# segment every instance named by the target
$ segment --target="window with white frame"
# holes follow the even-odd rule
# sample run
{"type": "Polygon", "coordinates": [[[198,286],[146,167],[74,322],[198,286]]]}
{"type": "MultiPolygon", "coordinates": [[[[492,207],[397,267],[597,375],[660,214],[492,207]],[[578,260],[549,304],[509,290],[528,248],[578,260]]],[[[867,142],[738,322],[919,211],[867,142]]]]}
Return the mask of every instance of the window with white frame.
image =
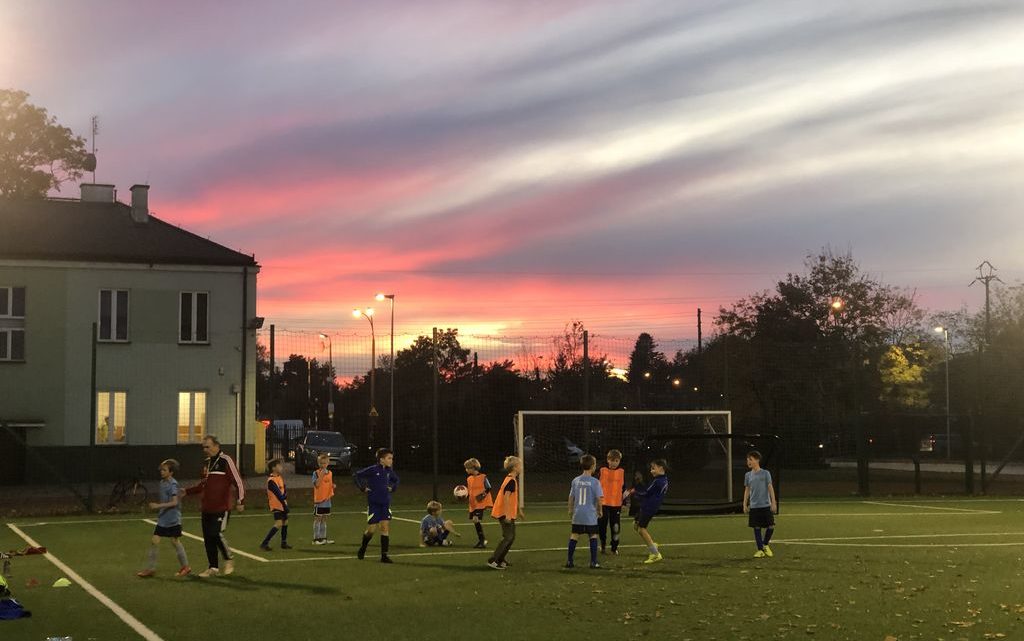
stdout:
{"type": "Polygon", "coordinates": [[[204,344],[209,342],[208,321],[208,312],[209,292],[181,292],[179,303],[179,343],[191,343],[204,344]]]}
{"type": "Polygon", "coordinates": [[[0,286],[0,361],[25,361],[25,332],[26,288],[18,286],[0,286]]]}
{"type": "Polygon", "coordinates": [[[97,395],[96,444],[126,444],[126,417],[127,393],[123,391],[99,391],[97,395]]]}
{"type": "Polygon", "coordinates": [[[99,293],[98,340],[108,342],[128,342],[129,308],[129,290],[101,289],[99,293]]]}
{"type": "Polygon", "coordinates": [[[206,434],[207,416],[206,404],[207,396],[206,391],[183,391],[178,393],[178,422],[177,443],[191,443],[200,442],[206,434]]]}

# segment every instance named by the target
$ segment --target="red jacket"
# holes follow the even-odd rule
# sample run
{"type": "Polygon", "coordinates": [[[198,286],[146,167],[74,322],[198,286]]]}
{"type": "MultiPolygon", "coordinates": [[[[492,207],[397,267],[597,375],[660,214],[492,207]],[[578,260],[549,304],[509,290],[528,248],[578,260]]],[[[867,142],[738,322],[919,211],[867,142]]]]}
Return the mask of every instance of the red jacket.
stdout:
{"type": "Polygon", "coordinates": [[[197,485],[186,489],[186,495],[201,493],[201,512],[208,513],[226,512],[232,509],[232,495],[231,488],[234,487],[238,497],[238,503],[243,503],[245,491],[243,482],[234,461],[222,451],[216,455],[208,459],[203,471],[203,477],[197,485]]]}

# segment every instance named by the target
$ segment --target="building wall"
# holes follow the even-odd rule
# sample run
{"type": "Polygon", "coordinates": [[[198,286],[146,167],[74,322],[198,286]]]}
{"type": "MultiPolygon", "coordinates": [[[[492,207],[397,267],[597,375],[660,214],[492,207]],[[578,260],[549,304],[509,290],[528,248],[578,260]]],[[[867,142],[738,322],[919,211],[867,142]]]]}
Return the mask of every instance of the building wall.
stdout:
{"type": "MultiPolygon", "coordinates": [[[[97,445],[104,463],[120,461],[134,473],[137,452],[167,446],[170,453],[195,450],[195,457],[201,457],[199,446],[178,444],[178,392],[205,391],[207,395],[207,434],[217,434],[229,453],[235,453],[239,395],[232,392],[242,385],[242,326],[256,315],[256,269],[249,268],[247,308],[243,314],[243,268],[197,268],[166,266],[83,265],[37,263],[18,268],[0,266],[0,285],[18,277],[26,287],[26,363],[0,365],[0,389],[13,400],[0,403],[0,416],[44,419],[47,427],[26,431],[30,447],[49,450],[54,457],[74,464],[88,447],[92,426],[90,380],[92,322],[98,322],[99,289],[129,289],[129,340],[125,343],[100,343],[97,347],[97,390],[127,392],[125,444],[97,445]],[[180,291],[209,291],[209,345],[178,344],[180,291]],[[51,449],[68,448],[71,454],[51,449]]],[[[247,382],[242,424],[246,427],[245,443],[252,445],[254,436],[256,332],[247,329],[245,339],[247,382]]]]}

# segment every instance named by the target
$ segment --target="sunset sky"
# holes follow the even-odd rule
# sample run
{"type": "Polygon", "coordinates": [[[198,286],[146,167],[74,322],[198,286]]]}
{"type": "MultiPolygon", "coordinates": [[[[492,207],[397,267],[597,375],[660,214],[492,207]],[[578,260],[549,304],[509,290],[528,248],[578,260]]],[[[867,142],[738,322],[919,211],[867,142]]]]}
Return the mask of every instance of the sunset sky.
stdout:
{"type": "Polygon", "coordinates": [[[100,115],[98,182],[117,183],[123,199],[132,183],[149,182],[155,215],[255,256],[262,265],[258,312],[282,328],[363,331],[349,311],[381,289],[398,294],[398,334],[454,326],[469,334],[549,335],[576,317],[595,333],[627,337],[646,329],[665,339],[694,337],[697,306],[711,316],[719,306],[766,287],[823,246],[852,251],[867,271],[891,284],[916,288],[922,304],[931,309],[978,307],[981,291],[967,288],[977,264],[988,258],[1008,283],[1024,277],[1024,2],[774,0],[762,2],[451,2],[3,2],[0,6],[0,86],[22,89],[78,133],[87,135],[90,115],[100,115]]]}

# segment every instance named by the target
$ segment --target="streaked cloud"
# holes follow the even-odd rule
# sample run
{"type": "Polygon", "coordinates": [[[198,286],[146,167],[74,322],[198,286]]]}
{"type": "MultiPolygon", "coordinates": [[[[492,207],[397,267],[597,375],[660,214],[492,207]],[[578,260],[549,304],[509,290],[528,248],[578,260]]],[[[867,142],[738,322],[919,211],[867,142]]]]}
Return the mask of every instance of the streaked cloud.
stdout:
{"type": "Polygon", "coordinates": [[[256,255],[262,264],[261,313],[295,327],[337,327],[353,304],[382,288],[401,294],[401,324],[411,331],[458,323],[495,332],[546,332],[578,317],[597,330],[627,334],[649,326],[666,336],[693,336],[693,314],[766,286],[822,245],[852,249],[866,268],[899,285],[918,288],[924,304],[951,308],[976,299],[965,287],[973,265],[988,257],[1010,278],[1021,278],[1024,141],[1024,6],[1017,2],[920,1],[847,3],[789,0],[709,3],[329,3],[169,4],[40,2],[0,8],[0,37],[14,54],[0,61],[0,83],[25,89],[66,123],[83,132],[92,113],[101,114],[99,178],[124,186],[148,179],[156,214],[256,255]]]}

